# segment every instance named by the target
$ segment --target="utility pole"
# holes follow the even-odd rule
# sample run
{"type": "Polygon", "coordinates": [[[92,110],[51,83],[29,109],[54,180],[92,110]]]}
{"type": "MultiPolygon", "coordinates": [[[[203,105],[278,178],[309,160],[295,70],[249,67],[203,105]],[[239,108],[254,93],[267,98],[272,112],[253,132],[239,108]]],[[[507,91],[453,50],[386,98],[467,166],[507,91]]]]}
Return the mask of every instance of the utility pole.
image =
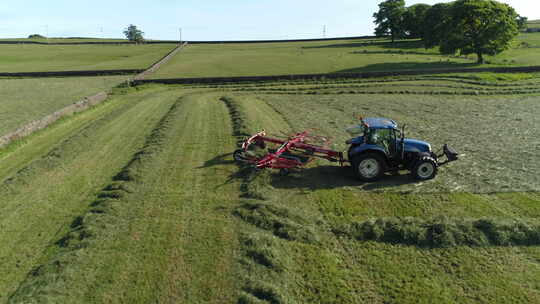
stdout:
{"type": "Polygon", "coordinates": [[[180,26],[179,31],[179,43],[181,46],[182,42],[182,29],[180,26]]]}
{"type": "Polygon", "coordinates": [[[324,25],[323,28],[323,38],[326,38],[326,25],[324,25]]]}

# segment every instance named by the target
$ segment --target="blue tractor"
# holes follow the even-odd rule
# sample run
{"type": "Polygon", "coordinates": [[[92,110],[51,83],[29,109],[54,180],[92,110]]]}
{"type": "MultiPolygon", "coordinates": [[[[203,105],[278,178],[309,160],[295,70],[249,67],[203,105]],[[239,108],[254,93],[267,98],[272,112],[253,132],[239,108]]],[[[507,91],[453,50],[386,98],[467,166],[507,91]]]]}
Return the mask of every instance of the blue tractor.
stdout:
{"type": "Polygon", "coordinates": [[[428,180],[435,177],[439,167],[458,159],[458,153],[445,144],[443,148],[443,153],[439,155],[433,152],[430,143],[418,140],[405,138],[405,126],[400,130],[396,122],[392,120],[383,118],[360,119],[362,124],[348,128],[347,132],[354,137],[346,142],[350,146],[348,150],[348,158],[351,164],[354,175],[359,179],[366,182],[378,181],[386,172],[397,172],[401,170],[408,170],[415,179],[422,180],[428,180]],[[444,161],[439,160],[446,156],[444,161]]]}

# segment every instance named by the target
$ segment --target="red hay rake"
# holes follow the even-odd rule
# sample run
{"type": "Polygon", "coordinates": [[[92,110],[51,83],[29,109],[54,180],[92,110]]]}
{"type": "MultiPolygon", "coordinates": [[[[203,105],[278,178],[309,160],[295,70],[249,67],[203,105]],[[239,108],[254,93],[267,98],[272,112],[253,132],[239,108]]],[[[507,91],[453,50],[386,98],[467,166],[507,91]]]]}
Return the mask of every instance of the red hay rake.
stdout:
{"type": "Polygon", "coordinates": [[[282,174],[288,174],[290,169],[298,169],[304,167],[314,159],[317,158],[325,159],[332,162],[339,162],[342,167],[345,161],[342,152],[334,151],[315,143],[324,143],[328,144],[328,139],[324,137],[310,135],[308,131],[297,133],[285,139],[267,137],[265,131],[261,131],[245,140],[242,145],[242,149],[234,151],[234,158],[237,162],[250,164],[258,169],[270,168],[273,169],[279,169],[282,174]],[[258,156],[254,151],[258,148],[264,150],[268,144],[279,146],[276,149],[268,148],[264,155],[258,156]]]}

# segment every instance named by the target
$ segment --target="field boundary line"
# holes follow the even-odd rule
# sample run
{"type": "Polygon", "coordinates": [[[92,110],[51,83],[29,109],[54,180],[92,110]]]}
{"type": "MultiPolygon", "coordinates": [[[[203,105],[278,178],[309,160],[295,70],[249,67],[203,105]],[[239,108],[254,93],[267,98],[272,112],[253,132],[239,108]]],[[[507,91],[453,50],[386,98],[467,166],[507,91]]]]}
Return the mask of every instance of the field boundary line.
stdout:
{"type": "Polygon", "coordinates": [[[18,77],[33,78],[56,77],[71,77],[94,76],[104,76],[125,75],[141,73],[145,71],[144,69],[121,69],[119,70],[92,70],[70,71],[61,71],[39,72],[1,72],[0,77],[18,77]]]}
{"type": "Polygon", "coordinates": [[[498,67],[476,68],[448,69],[433,69],[411,70],[383,71],[352,73],[337,73],[315,74],[300,74],[280,75],[258,76],[219,77],[185,78],[157,79],[152,79],[138,80],[134,81],[134,85],[139,85],[149,83],[172,84],[200,84],[223,83],[235,83],[259,81],[299,80],[343,79],[360,78],[372,78],[394,76],[404,76],[427,75],[457,73],[478,73],[483,72],[506,73],[523,73],[540,72],[540,66],[527,66],[525,67],[498,67]]]}
{"type": "Polygon", "coordinates": [[[132,80],[139,81],[139,80],[143,80],[149,75],[153,73],[169,61],[179,52],[185,47],[189,44],[186,42],[180,45],[179,45],[159,60],[150,66],[149,68],[135,76],[132,80]]]}
{"type": "Polygon", "coordinates": [[[40,119],[32,121],[5,135],[0,137],[0,148],[4,147],[16,140],[18,140],[30,135],[35,132],[43,129],[55,122],[61,118],[76,113],[81,112],[89,108],[102,102],[108,98],[108,94],[105,92],[101,92],[94,95],[86,97],[75,103],[61,109],[40,119]]]}

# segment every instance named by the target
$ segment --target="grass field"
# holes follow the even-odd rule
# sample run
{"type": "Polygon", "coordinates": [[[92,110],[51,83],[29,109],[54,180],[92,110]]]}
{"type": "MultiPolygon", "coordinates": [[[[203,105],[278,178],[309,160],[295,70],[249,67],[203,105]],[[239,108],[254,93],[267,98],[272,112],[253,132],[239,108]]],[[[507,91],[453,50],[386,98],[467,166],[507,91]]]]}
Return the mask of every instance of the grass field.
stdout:
{"type": "Polygon", "coordinates": [[[172,44],[140,45],[35,45],[29,45],[22,44],[18,45],[0,45],[0,72],[35,72],[58,71],[93,70],[134,69],[145,69],[160,59],[178,45],[172,44]]]}
{"type": "Polygon", "coordinates": [[[69,43],[90,42],[127,42],[127,39],[113,39],[91,38],[54,38],[8,38],[0,39],[0,41],[31,41],[47,43],[69,43]]]}
{"type": "Polygon", "coordinates": [[[528,21],[528,25],[527,23],[528,28],[540,28],[540,20],[532,20],[528,21]]]}
{"type": "Polygon", "coordinates": [[[88,303],[235,303],[534,303],[540,301],[540,205],[539,182],[533,170],[539,165],[534,151],[538,149],[538,104],[540,81],[537,75],[506,75],[482,74],[338,81],[306,81],[207,86],[145,86],[120,90],[106,103],[69,118],[28,139],[27,144],[5,151],[0,162],[0,274],[0,302],[17,303],[57,302],[88,303]],[[344,149],[345,127],[354,123],[353,114],[388,116],[408,125],[408,135],[430,141],[437,146],[447,141],[467,156],[441,170],[436,180],[415,184],[405,175],[389,177],[380,183],[362,184],[350,177],[349,169],[322,162],[286,177],[264,171],[258,174],[237,166],[231,159],[239,134],[265,129],[274,134],[312,128],[333,137],[336,149],[344,149]]]}
{"type": "MultiPolygon", "coordinates": [[[[191,45],[181,54],[173,59],[171,63],[158,71],[152,78],[226,77],[235,76],[253,76],[322,73],[338,73],[416,69],[455,68],[478,67],[475,63],[475,56],[463,57],[452,57],[440,55],[436,49],[425,50],[420,41],[408,40],[395,43],[382,39],[359,39],[353,40],[309,42],[242,44],[191,45]]],[[[540,60],[540,54],[530,49],[540,46],[540,34],[521,34],[516,41],[511,49],[496,57],[487,57],[490,64],[482,66],[512,66],[537,65],[540,60]]]]}
{"type": "Polygon", "coordinates": [[[19,79],[0,79],[0,98],[2,101],[0,104],[0,134],[3,135],[31,121],[39,119],[56,111],[85,97],[104,91],[108,91],[115,86],[127,79],[127,76],[114,76],[112,77],[91,77],[57,78],[19,79]]]}
{"type": "MultiPolygon", "coordinates": [[[[0,41],[33,41],[47,43],[66,43],[64,44],[87,42],[104,42],[108,43],[113,42],[130,42],[126,39],[118,38],[119,39],[109,38],[58,38],[53,37],[49,38],[6,38],[0,39],[0,41]]],[[[174,44],[178,42],[171,40],[155,40],[147,39],[148,42],[160,41],[171,42],[169,43],[174,44]]]]}

